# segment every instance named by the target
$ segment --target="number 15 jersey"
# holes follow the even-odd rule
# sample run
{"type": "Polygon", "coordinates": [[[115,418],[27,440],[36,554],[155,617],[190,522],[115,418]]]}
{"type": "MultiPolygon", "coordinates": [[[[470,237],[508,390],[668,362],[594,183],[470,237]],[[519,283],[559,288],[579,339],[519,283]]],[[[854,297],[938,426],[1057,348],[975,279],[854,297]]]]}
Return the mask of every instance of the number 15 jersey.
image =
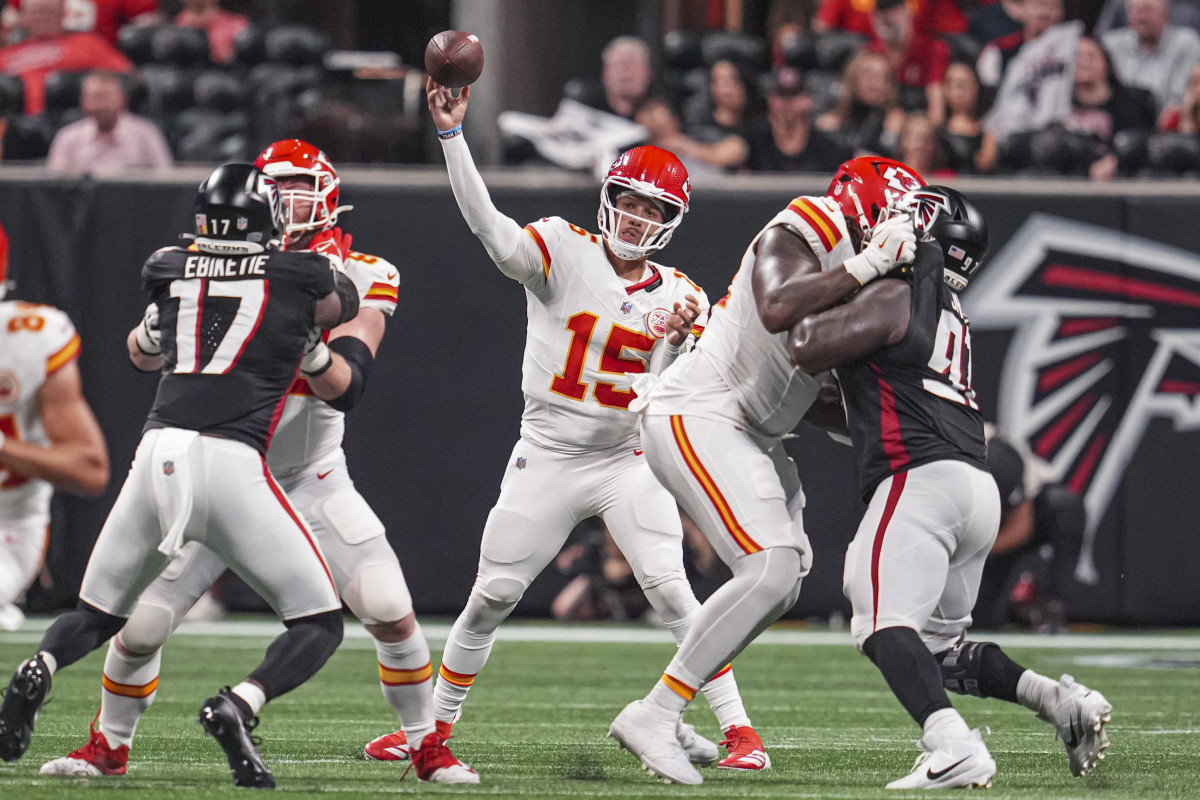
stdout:
{"type": "Polygon", "coordinates": [[[868,503],[877,485],[887,477],[932,461],[961,460],[988,471],[983,424],[971,385],[971,354],[969,324],[953,291],[944,283],[942,254],[937,243],[919,242],[916,259],[905,277],[911,285],[910,321],[901,341],[836,370],[846,404],[850,434],[859,468],[860,490],[868,503]]]}
{"type": "Polygon", "coordinates": [[[541,447],[565,453],[578,453],[610,448],[636,439],[637,419],[627,410],[634,397],[629,374],[660,371],[673,357],[666,346],[666,320],[677,302],[684,304],[686,294],[695,297],[703,310],[709,305],[705,293],[682,273],[648,261],[643,279],[632,284],[616,276],[600,237],[555,216],[526,225],[520,252],[537,266],[531,278],[521,282],[526,286],[528,322],[522,381],[525,404],[520,435],[541,447]]]}

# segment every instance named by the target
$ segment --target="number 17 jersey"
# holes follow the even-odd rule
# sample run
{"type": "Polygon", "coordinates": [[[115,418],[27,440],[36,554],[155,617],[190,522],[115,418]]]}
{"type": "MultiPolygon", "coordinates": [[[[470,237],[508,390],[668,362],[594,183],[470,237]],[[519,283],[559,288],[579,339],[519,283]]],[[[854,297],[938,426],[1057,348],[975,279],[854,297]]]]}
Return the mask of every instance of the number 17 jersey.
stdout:
{"type": "Polygon", "coordinates": [[[285,395],[298,369],[307,336],[314,323],[315,301],[335,290],[334,274],[326,257],[314,253],[270,251],[246,256],[217,256],[174,247],[157,251],[142,268],[143,283],[159,309],[164,363],[156,397],[145,428],[177,427],[216,435],[243,442],[265,453],[285,395]]]}
{"type": "Polygon", "coordinates": [[[988,471],[982,418],[971,385],[971,355],[969,325],[955,293],[944,283],[942,254],[936,242],[921,242],[907,278],[911,287],[909,325],[903,338],[895,344],[836,370],[846,404],[849,429],[859,467],[860,491],[868,503],[877,485],[887,477],[936,460],[961,460],[988,471]]]}
{"type": "Polygon", "coordinates": [[[616,276],[600,237],[555,216],[526,225],[525,233],[537,246],[525,249],[540,260],[541,275],[526,283],[528,322],[522,381],[525,404],[520,435],[541,447],[565,453],[579,453],[610,448],[636,439],[638,419],[627,409],[635,396],[628,373],[657,372],[666,361],[666,320],[677,302],[684,304],[686,294],[696,298],[702,311],[709,305],[704,292],[681,272],[649,262],[644,277],[634,284],[616,276]]]}

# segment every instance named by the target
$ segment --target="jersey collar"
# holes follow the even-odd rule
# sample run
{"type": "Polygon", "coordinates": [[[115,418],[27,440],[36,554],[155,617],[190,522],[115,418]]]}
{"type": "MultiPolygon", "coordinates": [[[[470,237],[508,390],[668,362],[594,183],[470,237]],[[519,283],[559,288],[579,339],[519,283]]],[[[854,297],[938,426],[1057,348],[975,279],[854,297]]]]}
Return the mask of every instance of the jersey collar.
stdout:
{"type": "Polygon", "coordinates": [[[648,292],[655,290],[663,284],[663,279],[657,268],[653,264],[648,264],[651,274],[640,282],[625,287],[627,294],[631,295],[639,291],[644,290],[648,292]]]}

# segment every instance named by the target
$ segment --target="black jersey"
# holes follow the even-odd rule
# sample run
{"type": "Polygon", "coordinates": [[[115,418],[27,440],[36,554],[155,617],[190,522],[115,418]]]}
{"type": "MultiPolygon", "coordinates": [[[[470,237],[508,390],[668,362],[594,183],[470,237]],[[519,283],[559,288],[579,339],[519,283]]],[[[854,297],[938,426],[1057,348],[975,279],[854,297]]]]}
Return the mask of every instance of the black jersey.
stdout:
{"type": "Polygon", "coordinates": [[[962,460],[987,470],[983,423],[971,386],[971,354],[969,325],[955,293],[943,282],[943,257],[939,246],[932,242],[919,242],[915,262],[903,277],[911,286],[910,322],[902,340],[863,359],[836,370],[846,402],[850,434],[859,466],[860,489],[864,500],[868,502],[878,483],[889,476],[928,462],[949,459],[962,460]]]}
{"type": "Polygon", "coordinates": [[[334,291],[335,278],[327,258],[310,252],[268,252],[244,256],[218,256],[172,247],[157,251],[142,268],[143,284],[159,308],[164,361],[156,398],[145,428],[177,427],[218,435],[246,443],[264,454],[287,391],[298,370],[308,332],[314,326],[315,300],[334,291]]]}

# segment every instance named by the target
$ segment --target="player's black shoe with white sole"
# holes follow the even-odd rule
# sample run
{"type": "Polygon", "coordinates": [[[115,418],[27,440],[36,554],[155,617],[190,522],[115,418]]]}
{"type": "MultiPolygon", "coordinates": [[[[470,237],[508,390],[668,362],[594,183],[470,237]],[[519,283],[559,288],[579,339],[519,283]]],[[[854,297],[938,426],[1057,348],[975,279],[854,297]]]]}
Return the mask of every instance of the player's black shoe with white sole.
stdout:
{"type": "Polygon", "coordinates": [[[11,680],[0,703],[0,758],[9,762],[19,759],[25,752],[29,745],[36,717],[50,690],[52,675],[40,655],[21,664],[11,680]]]}
{"type": "Polygon", "coordinates": [[[216,696],[206,700],[199,712],[198,720],[206,733],[214,738],[225,752],[236,786],[249,788],[266,789],[275,789],[275,782],[272,774],[263,761],[250,732],[258,723],[257,716],[245,721],[231,696],[230,688],[226,687],[216,696]]]}

